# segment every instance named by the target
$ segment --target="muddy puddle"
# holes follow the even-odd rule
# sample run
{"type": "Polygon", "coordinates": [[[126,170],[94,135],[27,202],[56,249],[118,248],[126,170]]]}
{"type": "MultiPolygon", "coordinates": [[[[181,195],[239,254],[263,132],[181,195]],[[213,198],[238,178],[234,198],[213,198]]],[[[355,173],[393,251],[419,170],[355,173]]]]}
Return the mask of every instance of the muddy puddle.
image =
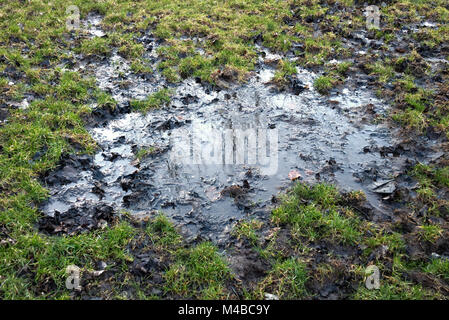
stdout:
{"type": "MultiPolygon", "coordinates": [[[[313,80],[320,75],[301,69],[297,69],[301,92],[279,91],[270,83],[275,71],[260,58],[256,71],[247,83],[225,89],[212,88],[190,78],[172,87],[173,95],[168,106],[145,113],[123,112],[110,120],[100,121],[88,129],[98,144],[100,150],[93,156],[66,162],[46,180],[51,197],[41,208],[45,214],[58,217],[76,211],[82,216],[86,208],[109,206],[118,211],[122,209],[139,216],[151,215],[160,210],[175,221],[189,236],[221,242],[225,241],[234,223],[241,219],[268,219],[273,203],[273,197],[292,184],[288,173],[299,174],[302,181],[328,181],[337,184],[341,190],[364,190],[370,205],[382,213],[387,211],[381,199],[394,191],[395,187],[392,177],[399,172],[404,160],[400,155],[389,151],[396,143],[389,127],[374,124],[374,115],[382,115],[388,111],[363,81],[349,81],[345,88],[323,97],[313,89],[313,80]],[[146,155],[137,159],[138,150],[146,150],[146,155]]],[[[109,92],[119,104],[119,110],[125,110],[131,99],[142,99],[163,87],[164,82],[157,72],[145,78],[132,74],[126,61],[114,52],[107,60],[93,63],[80,60],[76,67],[95,76],[100,87],[109,92]]],[[[147,39],[147,58],[154,63],[157,59],[154,43],[147,39]]],[[[267,57],[271,53],[259,47],[261,56],[267,57]]],[[[96,26],[92,34],[103,35],[96,26]]]]}

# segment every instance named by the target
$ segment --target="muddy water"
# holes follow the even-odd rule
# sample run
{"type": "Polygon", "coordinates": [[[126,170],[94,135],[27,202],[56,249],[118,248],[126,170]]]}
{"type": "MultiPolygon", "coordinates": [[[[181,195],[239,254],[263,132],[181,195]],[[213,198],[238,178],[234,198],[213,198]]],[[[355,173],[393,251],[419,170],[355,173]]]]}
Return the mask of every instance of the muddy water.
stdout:
{"type": "MultiPolygon", "coordinates": [[[[175,93],[169,106],[146,114],[129,113],[110,121],[103,127],[95,127],[89,130],[101,149],[94,157],[94,164],[102,175],[89,171],[78,172],[79,181],[51,189],[52,196],[44,208],[45,213],[52,214],[56,210],[63,213],[73,206],[100,201],[99,196],[91,191],[97,182],[105,192],[101,201],[136,214],[144,214],[154,210],[162,210],[193,234],[198,234],[215,239],[234,221],[246,217],[267,218],[272,197],[289,184],[288,173],[292,170],[298,170],[303,180],[323,179],[337,183],[343,189],[363,189],[372,205],[380,208],[379,198],[370,188],[371,181],[360,181],[359,177],[371,168],[379,169],[386,180],[392,169],[391,158],[383,157],[377,152],[365,152],[366,147],[375,148],[392,145],[387,128],[367,123],[363,124],[360,119],[351,117],[354,112],[371,104],[380,112],[385,108],[369,91],[362,87],[326,97],[321,96],[313,90],[312,82],[315,75],[299,69],[300,78],[309,89],[298,95],[277,92],[266,83],[273,75],[273,70],[261,69],[256,76],[245,85],[217,92],[206,89],[193,80],[187,80],[175,88],[175,93]],[[140,161],[136,161],[136,151],[149,148],[153,153],[140,161]],[[233,185],[238,185],[237,196],[221,191],[233,185]],[[235,144],[241,134],[247,134],[246,143],[235,144]],[[246,180],[250,186],[243,187],[246,180]]],[[[115,94],[128,96],[130,92],[115,94]]]]}
{"type": "MultiPolygon", "coordinates": [[[[305,88],[299,95],[288,92],[279,92],[269,83],[274,74],[273,70],[260,59],[256,72],[246,84],[220,90],[206,87],[190,78],[172,88],[174,92],[171,103],[166,107],[151,111],[145,115],[138,113],[126,113],[89,129],[100,149],[93,159],[93,166],[76,172],[76,179],[72,183],[49,186],[51,196],[42,209],[47,215],[63,214],[72,207],[84,207],[88,205],[109,204],[118,210],[123,209],[135,215],[146,215],[161,210],[191,235],[220,242],[225,240],[234,222],[243,218],[268,219],[273,196],[290,185],[289,172],[296,169],[304,181],[326,180],[335,183],[343,190],[364,190],[372,206],[382,211],[381,196],[373,190],[376,183],[387,182],[402,160],[391,156],[382,156],[378,149],[394,144],[389,129],[362,118],[368,108],[374,113],[383,114],[387,109],[362,82],[326,96],[316,93],[312,84],[317,75],[298,68],[298,77],[305,88]],[[138,161],[135,154],[141,149],[151,150],[149,155],[138,161]]],[[[144,78],[132,74],[125,60],[114,53],[107,61],[96,64],[79,63],[77,68],[94,74],[101,88],[110,92],[122,107],[131,99],[141,99],[162,87],[163,81],[157,73],[144,78]]],[[[146,53],[148,60],[156,61],[155,51],[152,46],[146,53]]]]}

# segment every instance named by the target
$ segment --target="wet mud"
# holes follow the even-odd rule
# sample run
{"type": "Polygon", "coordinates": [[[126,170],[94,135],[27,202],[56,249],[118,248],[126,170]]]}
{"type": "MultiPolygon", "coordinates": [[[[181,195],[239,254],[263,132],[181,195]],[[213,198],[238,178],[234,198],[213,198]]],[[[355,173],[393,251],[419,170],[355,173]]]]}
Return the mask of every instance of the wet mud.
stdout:
{"type": "MultiPolygon", "coordinates": [[[[291,185],[289,173],[293,171],[300,180],[308,182],[325,181],[335,183],[342,191],[363,190],[376,219],[391,219],[391,205],[384,201],[399,188],[395,179],[410,163],[410,150],[401,144],[396,132],[386,124],[376,124],[376,119],[386,115],[389,109],[374,94],[370,88],[368,76],[348,80],[345,87],[326,96],[320,95],[313,87],[313,80],[319,75],[300,68],[291,90],[280,90],[271,82],[275,71],[268,62],[279,57],[259,46],[259,60],[255,71],[246,83],[239,85],[228,83],[227,88],[211,87],[196,79],[187,79],[176,85],[167,85],[157,71],[150,75],[137,75],[131,72],[129,64],[116,51],[105,59],[79,56],[74,69],[95,76],[98,86],[111,94],[118,104],[113,113],[95,109],[89,121],[89,131],[99,147],[95,156],[71,156],[62,160],[59,168],[49,173],[43,179],[50,192],[50,197],[41,207],[46,216],[40,226],[49,233],[72,232],[104,226],[111,218],[111,210],[117,213],[124,209],[139,218],[162,211],[174,220],[190,238],[208,239],[220,244],[225,242],[233,225],[240,219],[255,218],[266,220],[279,192],[291,185]],[[174,92],[168,105],[144,114],[130,111],[130,99],[142,99],[164,87],[168,87],[174,92]],[[137,157],[139,150],[150,150],[144,158],[137,157]]],[[[156,64],[158,58],[156,53],[157,43],[153,38],[144,36],[141,40],[146,49],[145,57],[156,64]]],[[[91,36],[103,36],[98,26],[98,18],[92,17],[91,36]]],[[[427,157],[423,153],[421,162],[427,157]]]]}
{"type": "MultiPolygon", "coordinates": [[[[343,45],[355,53],[350,60],[354,66],[343,83],[326,95],[319,94],[314,88],[313,81],[324,72],[320,68],[308,69],[297,68],[298,74],[290,78],[287,86],[281,89],[272,81],[276,71],[275,62],[281,59],[293,59],[305,49],[296,45],[284,56],[274,54],[259,44],[255,46],[259,57],[254,71],[245,83],[235,84],[234,75],[221,71],[216,87],[191,77],[176,84],[168,84],[157,69],[159,40],[150,34],[142,36],[137,40],[145,46],[144,58],[149,61],[154,69],[152,73],[134,74],[129,62],[114,49],[107,56],[73,54],[64,67],[95,78],[99,88],[109,93],[118,102],[115,108],[101,108],[92,104],[92,114],[85,119],[89,132],[98,145],[95,155],[64,154],[58,167],[40,178],[51,194],[39,207],[45,216],[38,222],[39,230],[50,235],[73,234],[107,228],[129,214],[134,222],[144,221],[162,211],[181,229],[187,243],[210,240],[228,253],[226,257],[238,283],[229,284],[232,298],[244,298],[241,288],[250,288],[266,276],[272,266],[248,241],[239,241],[232,234],[233,227],[242,219],[269,220],[272,208],[279,204],[279,195],[297,181],[312,183],[324,181],[336,184],[341,191],[362,190],[367,197],[364,203],[348,203],[364,219],[381,223],[394,222],[394,229],[404,234],[407,255],[413,260],[449,257],[447,233],[433,244],[420,241],[417,218],[427,216],[425,207],[413,218],[403,205],[417,197],[418,182],[407,173],[419,162],[432,165],[447,157],[441,148],[442,136],[430,128],[423,137],[408,135],[387,121],[391,106],[375,95],[375,78],[367,68],[374,54],[388,55],[395,59],[403,56],[410,51],[398,38],[388,45],[388,50],[380,50],[385,44],[369,32],[362,31],[349,34],[343,45]],[[171,89],[171,103],[144,113],[132,111],[130,101],[143,99],[164,88],[171,89]]],[[[350,297],[360,281],[350,269],[351,265],[372,263],[381,259],[391,270],[394,253],[385,246],[380,246],[361,262],[363,250],[361,246],[342,246],[326,240],[310,244],[311,253],[308,267],[315,272],[323,262],[333,267],[332,271],[323,278],[312,276],[306,287],[318,299],[340,299],[350,297]]],[[[131,266],[132,274],[152,282],[151,294],[162,296],[163,273],[171,262],[167,252],[155,252],[148,241],[140,242],[130,244],[134,258],[131,266]]],[[[446,48],[431,51],[418,45],[417,50],[424,57],[412,66],[397,64],[398,73],[411,66],[420,83],[419,71],[427,64],[437,74],[448,65],[442,56],[446,48]]],[[[119,266],[101,266],[99,274],[91,276],[102,281],[99,287],[89,288],[89,277],[83,285],[87,299],[100,296],[110,288],[107,279],[119,272],[119,266]]],[[[449,290],[438,278],[416,271],[404,275],[406,279],[446,294],[449,290]]],[[[291,247],[291,232],[285,228],[273,228],[278,232],[277,251],[289,257],[296,254],[291,247]]],[[[84,24],[87,38],[107,36],[101,28],[101,16],[89,15],[84,24]]],[[[14,244],[6,226],[0,226],[0,245],[14,244]]],[[[14,108],[26,108],[35,97],[25,97],[23,101],[7,102],[14,108]]],[[[405,25],[400,32],[408,34],[433,24],[405,25]]],[[[271,225],[260,231],[262,246],[267,246],[271,225]]],[[[7,120],[8,110],[0,104],[0,125],[7,120]]],[[[447,231],[447,224],[443,218],[431,217],[441,223],[447,231]]],[[[446,199],[445,190],[440,190],[438,197],[446,199]]],[[[395,87],[390,88],[394,97],[395,87]]]]}

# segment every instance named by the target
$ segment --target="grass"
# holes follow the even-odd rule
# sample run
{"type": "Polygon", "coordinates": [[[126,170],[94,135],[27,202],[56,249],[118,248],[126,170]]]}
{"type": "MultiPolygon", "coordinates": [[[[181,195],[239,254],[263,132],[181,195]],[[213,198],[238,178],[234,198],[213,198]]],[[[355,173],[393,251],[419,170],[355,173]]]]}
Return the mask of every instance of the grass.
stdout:
{"type": "Polygon", "coordinates": [[[136,158],[140,160],[144,159],[145,158],[150,155],[154,154],[156,152],[156,148],[155,147],[151,147],[147,148],[143,148],[137,151],[136,158]]]}
{"type": "Polygon", "coordinates": [[[442,231],[443,231],[441,227],[437,225],[421,225],[420,228],[419,235],[424,241],[429,242],[434,242],[442,235],[442,231]]]}
{"type": "Polygon", "coordinates": [[[305,285],[309,277],[306,264],[298,259],[291,258],[280,263],[276,263],[273,268],[264,280],[259,285],[257,291],[259,298],[262,298],[264,292],[269,292],[277,296],[281,299],[302,299],[308,296],[308,294],[305,285]]]}
{"type": "Polygon", "coordinates": [[[153,245],[165,250],[171,247],[171,248],[179,246],[182,242],[182,238],[173,225],[173,224],[164,214],[159,214],[147,225],[146,232],[148,234],[153,245]]]}
{"type": "Polygon", "coordinates": [[[362,282],[351,298],[357,300],[426,300],[430,299],[441,298],[439,294],[421,286],[403,277],[404,274],[410,271],[404,261],[404,255],[398,252],[398,253],[392,260],[392,266],[391,271],[387,275],[384,265],[377,262],[377,265],[380,269],[380,280],[379,278],[380,288],[377,290],[368,290],[362,282]]]}
{"type": "Polygon", "coordinates": [[[6,299],[37,298],[43,299],[54,298],[69,298],[69,292],[65,287],[65,271],[67,266],[73,264],[78,266],[84,270],[93,269],[96,261],[113,259],[118,262],[124,262],[130,259],[129,255],[126,250],[126,245],[131,239],[135,231],[129,224],[121,223],[104,232],[96,232],[74,236],[66,236],[54,238],[41,235],[36,232],[29,231],[24,235],[16,231],[10,234],[17,241],[17,245],[4,248],[0,251],[0,260],[2,261],[1,274],[7,276],[2,279],[1,295],[6,299]],[[53,290],[45,293],[37,292],[37,287],[49,281],[53,284],[53,290]],[[21,275],[16,274],[19,269],[21,275]]]}
{"type": "Polygon", "coordinates": [[[252,1],[244,3],[224,2],[218,6],[212,1],[187,3],[167,1],[162,1],[149,5],[146,10],[152,10],[153,16],[160,16],[155,32],[156,36],[166,40],[170,47],[164,46],[160,50],[170,51],[168,55],[163,55],[165,60],[159,65],[163,73],[169,81],[176,82],[178,77],[197,76],[206,81],[213,81],[211,75],[227,68],[236,69],[242,79],[247,72],[253,69],[256,57],[249,38],[257,32],[264,32],[264,44],[275,50],[287,50],[291,42],[287,27],[283,24],[282,17],[290,15],[287,2],[278,3],[274,1],[267,1],[262,4],[258,1],[252,1]],[[204,38],[205,40],[193,45],[190,41],[179,40],[182,35],[204,38]],[[208,52],[207,56],[198,55],[195,50],[191,50],[195,47],[208,52]],[[168,16],[166,12],[172,12],[168,16]],[[229,24],[230,19],[233,23],[229,24]]]}
{"type": "Polygon", "coordinates": [[[257,245],[259,239],[257,234],[257,230],[258,230],[262,227],[263,223],[262,222],[255,219],[248,221],[243,220],[239,221],[237,225],[235,226],[233,230],[233,234],[238,240],[242,239],[246,239],[253,245],[257,245]]]}
{"type": "Polygon", "coordinates": [[[142,100],[131,100],[130,104],[133,109],[139,111],[143,112],[147,112],[152,109],[162,107],[163,105],[167,105],[170,101],[170,97],[171,93],[170,89],[165,89],[165,88],[149,95],[146,99],[142,100]]]}
{"type": "Polygon", "coordinates": [[[277,208],[273,211],[272,219],[274,223],[291,225],[293,237],[297,239],[304,239],[307,241],[313,241],[326,238],[335,239],[344,243],[351,243],[355,244],[361,237],[360,223],[350,210],[345,210],[338,206],[339,195],[335,187],[325,184],[318,184],[311,187],[301,184],[297,184],[293,189],[283,200],[282,205],[277,208]],[[302,204],[304,200],[308,200],[307,204],[302,204]]]}
{"type": "Polygon", "coordinates": [[[437,192],[443,188],[448,188],[448,173],[449,171],[447,166],[441,167],[437,167],[433,165],[426,165],[419,162],[410,173],[419,183],[419,188],[417,189],[418,199],[422,203],[414,203],[417,211],[425,205],[431,213],[437,216],[443,215],[440,211],[448,206],[448,202],[446,199],[437,197],[437,192]]]}
{"type": "Polygon", "coordinates": [[[110,53],[111,51],[110,40],[106,38],[102,38],[97,37],[90,39],[88,39],[84,40],[81,44],[80,49],[79,47],[79,52],[84,54],[88,56],[91,55],[106,55],[110,53]]]}
{"type": "Polygon", "coordinates": [[[310,31],[303,39],[304,47],[305,51],[303,56],[300,60],[301,65],[308,67],[323,65],[328,61],[331,56],[335,57],[342,57],[346,54],[345,50],[342,46],[338,38],[333,32],[329,32],[316,36],[310,31]]]}
{"type": "Polygon", "coordinates": [[[404,74],[411,75],[417,77],[422,77],[426,75],[430,70],[430,66],[415,49],[410,54],[397,58],[393,63],[396,71],[406,73],[404,74]]]}
{"type": "Polygon", "coordinates": [[[365,247],[363,254],[364,256],[368,256],[373,253],[375,249],[384,246],[388,247],[392,252],[403,253],[406,247],[406,244],[401,234],[397,232],[391,231],[387,231],[383,229],[379,229],[374,231],[374,235],[370,237],[363,238],[363,244],[365,247]]]}
{"type": "MultiPolygon", "coordinates": [[[[429,65],[421,55],[422,51],[417,48],[424,47],[434,50],[448,41],[448,26],[446,22],[442,22],[441,18],[446,16],[447,9],[442,1],[437,1],[432,3],[425,1],[407,1],[403,0],[382,9],[384,29],[377,32],[377,37],[384,37],[388,29],[389,41],[397,37],[391,32],[396,29],[398,21],[405,23],[419,23],[424,16],[428,20],[439,24],[438,28],[423,27],[416,31],[406,40],[409,44],[410,50],[398,57],[393,59],[376,56],[374,64],[370,61],[366,66],[370,73],[377,76],[383,97],[393,103],[396,108],[391,117],[411,133],[422,134],[429,128],[435,128],[448,136],[448,128],[445,124],[448,109],[445,98],[448,88],[444,85],[434,86],[430,78],[435,76],[429,65]],[[392,91],[388,88],[392,82],[397,87],[392,91]],[[427,78],[427,83],[421,81],[427,78]]],[[[447,82],[445,72],[439,71],[443,83],[447,82]]]]}
{"type": "Polygon", "coordinates": [[[338,63],[336,67],[336,70],[339,75],[344,76],[345,76],[353,64],[349,61],[343,61],[345,62],[338,63]]]}
{"type": "Polygon", "coordinates": [[[395,75],[394,70],[390,63],[390,61],[376,61],[373,65],[369,66],[369,68],[371,72],[371,74],[378,76],[378,81],[382,83],[386,83],[391,80],[394,76],[395,75]]]}
{"type": "Polygon", "coordinates": [[[291,76],[296,74],[297,72],[296,68],[295,63],[287,60],[280,60],[279,64],[278,62],[278,67],[273,79],[274,82],[279,84],[281,85],[287,83],[287,79],[291,76]]]}
{"type": "Polygon", "coordinates": [[[315,79],[313,84],[315,89],[320,93],[323,94],[328,94],[329,92],[333,87],[337,80],[329,76],[319,76],[319,77],[315,79]]]}
{"type": "Polygon", "coordinates": [[[449,260],[444,258],[437,258],[435,259],[434,259],[423,268],[426,272],[434,275],[444,279],[449,282],[449,260]]]}
{"type": "Polygon", "coordinates": [[[422,111],[410,109],[412,108],[409,108],[404,111],[399,111],[392,115],[392,119],[398,122],[408,129],[415,130],[418,132],[423,132],[426,127],[428,126],[426,118],[422,111]]]}
{"type": "MultiPolygon", "coordinates": [[[[357,203],[365,201],[363,195],[357,192],[340,194],[334,186],[321,183],[310,186],[298,182],[285,196],[281,197],[281,203],[272,213],[272,221],[277,228],[288,230],[292,240],[284,244],[284,249],[280,249],[278,231],[263,249],[259,248],[260,254],[273,263],[273,269],[261,283],[259,294],[263,291],[271,290],[286,298],[308,297],[307,291],[285,290],[291,295],[287,296],[281,288],[286,282],[275,277],[275,270],[284,263],[291,266],[290,255],[298,256],[304,261],[314,261],[314,245],[326,243],[354,248],[362,248],[362,255],[356,254],[358,262],[350,267],[347,261],[338,262],[338,256],[331,258],[335,253],[329,252],[328,262],[315,265],[310,263],[305,266],[306,273],[297,277],[304,280],[307,288],[317,283],[329,281],[344,274],[351,277],[358,288],[351,295],[351,299],[426,299],[442,297],[438,290],[425,287],[412,281],[404,275],[414,271],[439,274],[445,271],[443,263],[436,262],[432,264],[422,265],[411,264],[405,250],[409,244],[401,232],[396,232],[393,225],[379,225],[365,220],[357,214],[357,203]],[[370,290],[365,287],[364,270],[373,261],[371,257],[375,257],[374,264],[381,269],[380,290],[370,290]],[[279,284],[279,287],[269,287],[274,283],[279,284]],[[292,294],[294,291],[303,293],[292,294]],[[380,255],[382,249],[384,253],[380,255]]],[[[414,242],[435,243],[442,234],[442,228],[437,225],[422,223],[419,227],[414,242]]]]}
{"type": "Polygon", "coordinates": [[[231,275],[230,270],[223,258],[218,252],[215,246],[206,242],[189,249],[180,250],[177,254],[177,259],[170,267],[164,276],[166,281],[165,291],[187,298],[192,297],[208,299],[219,299],[226,298],[227,294],[226,289],[226,281],[231,279],[231,275]]]}
{"type": "Polygon", "coordinates": [[[134,73],[139,74],[152,74],[153,72],[153,70],[151,66],[150,68],[149,62],[144,60],[142,61],[139,59],[137,59],[132,61],[130,68],[134,73]]]}
{"type": "Polygon", "coordinates": [[[429,292],[424,289],[419,285],[415,285],[397,279],[393,279],[390,283],[381,285],[379,290],[370,290],[362,286],[360,288],[352,297],[355,300],[419,300],[432,299],[434,296],[429,292]]]}

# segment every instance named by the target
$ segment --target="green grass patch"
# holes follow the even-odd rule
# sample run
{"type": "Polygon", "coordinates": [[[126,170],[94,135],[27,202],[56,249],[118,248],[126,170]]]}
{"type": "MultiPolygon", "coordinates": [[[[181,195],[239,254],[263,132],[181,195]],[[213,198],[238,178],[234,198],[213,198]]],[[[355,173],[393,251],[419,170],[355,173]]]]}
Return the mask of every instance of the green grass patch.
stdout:
{"type": "Polygon", "coordinates": [[[206,242],[189,249],[180,250],[177,254],[177,258],[174,264],[172,264],[164,276],[166,281],[165,291],[177,295],[184,297],[191,297],[213,299],[219,299],[226,298],[227,294],[225,287],[226,281],[231,279],[231,275],[229,267],[214,245],[206,242]]]}
{"type": "Polygon", "coordinates": [[[156,148],[155,147],[151,147],[147,148],[143,148],[137,151],[136,158],[140,160],[144,159],[145,158],[150,155],[154,154],[156,152],[156,148]]]}
{"type": "Polygon", "coordinates": [[[304,239],[307,241],[313,241],[326,238],[335,240],[339,242],[354,244],[359,241],[362,234],[360,222],[353,212],[337,205],[339,198],[339,194],[335,187],[325,184],[318,184],[313,186],[309,186],[299,183],[282,199],[282,204],[272,212],[272,221],[277,224],[286,224],[291,226],[292,234],[295,239],[304,239]]]}
{"type": "Polygon", "coordinates": [[[111,51],[110,40],[107,38],[103,38],[95,37],[91,39],[87,39],[83,41],[79,49],[79,52],[84,54],[87,55],[106,55],[110,53],[111,51]]]}
{"type": "Polygon", "coordinates": [[[264,280],[260,282],[256,293],[261,299],[266,291],[267,292],[274,294],[282,299],[303,299],[307,297],[308,293],[306,289],[305,284],[309,277],[306,264],[300,260],[295,258],[291,258],[281,262],[276,263],[273,268],[264,280]]]}
{"type": "Polygon", "coordinates": [[[173,224],[167,217],[162,214],[158,214],[146,227],[146,232],[155,246],[165,249],[170,248],[175,248],[181,244],[182,239],[180,235],[177,231],[173,224]]]}
{"type": "Polygon", "coordinates": [[[315,79],[313,84],[315,89],[320,93],[323,94],[328,94],[331,89],[333,88],[336,81],[337,80],[332,77],[328,76],[321,76],[315,79]]]}
{"type": "Polygon", "coordinates": [[[147,112],[152,109],[161,107],[169,103],[171,99],[170,100],[171,94],[171,90],[169,89],[162,89],[150,95],[145,99],[143,100],[133,100],[129,103],[134,110],[143,112],[147,112]]]}
{"type": "Polygon", "coordinates": [[[255,219],[248,221],[243,220],[238,222],[238,224],[234,227],[233,231],[233,235],[239,240],[242,239],[246,239],[253,245],[257,245],[259,239],[257,234],[257,230],[258,230],[263,226],[262,222],[255,219]]]}
{"type": "Polygon", "coordinates": [[[443,231],[441,227],[437,225],[426,224],[428,225],[423,225],[419,226],[420,230],[419,232],[419,236],[422,240],[433,243],[441,236],[443,231]]]}
{"type": "Polygon", "coordinates": [[[291,62],[287,60],[280,60],[279,65],[278,63],[278,68],[274,76],[273,81],[279,84],[287,83],[287,77],[291,76],[297,73],[296,66],[294,62],[291,62]]]}

